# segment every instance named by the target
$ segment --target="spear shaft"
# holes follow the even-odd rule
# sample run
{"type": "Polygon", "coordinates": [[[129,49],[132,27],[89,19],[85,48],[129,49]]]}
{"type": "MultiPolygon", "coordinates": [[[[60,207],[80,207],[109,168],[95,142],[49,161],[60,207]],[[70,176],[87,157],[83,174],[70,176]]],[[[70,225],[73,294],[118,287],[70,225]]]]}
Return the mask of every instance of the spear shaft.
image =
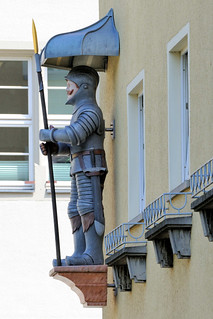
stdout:
{"type": "MultiPolygon", "coordinates": [[[[60,242],[59,237],[59,233],[58,220],[57,213],[56,198],[54,180],[53,167],[51,153],[50,148],[50,144],[46,142],[47,152],[48,162],[49,172],[50,182],[51,192],[52,204],[53,216],[55,235],[56,252],[57,260],[57,266],[61,266],[60,242]]],[[[38,78],[39,89],[41,102],[43,117],[44,128],[48,130],[48,121],[47,116],[45,99],[43,86],[43,82],[40,63],[40,56],[38,53],[38,46],[37,35],[35,25],[33,20],[32,22],[32,29],[33,37],[34,49],[36,65],[36,69],[38,78]]]]}

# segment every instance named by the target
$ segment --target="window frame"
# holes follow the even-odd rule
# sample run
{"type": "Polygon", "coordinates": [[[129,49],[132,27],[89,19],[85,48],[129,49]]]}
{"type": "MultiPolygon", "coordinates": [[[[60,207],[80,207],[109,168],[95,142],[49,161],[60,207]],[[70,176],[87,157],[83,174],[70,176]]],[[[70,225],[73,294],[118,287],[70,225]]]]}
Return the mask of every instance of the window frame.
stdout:
{"type": "Polygon", "coordinates": [[[129,84],[127,87],[127,100],[128,142],[128,220],[140,221],[142,218],[143,211],[145,207],[146,189],[145,183],[146,183],[145,169],[146,165],[145,160],[145,94],[145,79],[144,70],[142,70],[129,84]],[[143,107],[140,103],[143,95],[143,107]],[[141,149],[141,142],[143,145],[143,149],[141,149]],[[132,156],[133,153],[137,154],[136,156],[132,156]],[[142,107],[143,115],[141,112],[141,105],[142,107]],[[135,136],[137,136],[137,141],[135,141],[135,136]]]}
{"type": "Polygon", "coordinates": [[[142,212],[145,208],[145,124],[144,117],[145,119],[144,104],[144,94],[143,92],[138,94],[138,119],[139,123],[138,124],[139,128],[138,131],[139,135],[138,139],[139,145],[139,180],[140,178],[139,184],[140,190],[139,188],[140,212],[142,212]]]}
{"type": "Polygon", "coordinates": [[[188,58],[188,50],[184,50],[181,54],[181,98],[182,120],[182,182],[183,182],[190,179],[189,168],[189,79],[188,58]]]}
{"type": "MultiPolygon", "coordinates": [[[[0,127],[24,127],[28,128],[28,145],[29,151],[27,155],[23,152],[23,156],[24,155],[28,156],[29,166],[29,181],[5,180],[0,181],[0,192],[30,192],[34,191],[34,159],[33,136],[33,119],[32,96],[33,91],[32,86],[33,81],[32,76],[32,57],[20,56],[15,56],[15,55],[11,57],[0,56],[0,61],[27,61],[28,69],[27,67],[28,73],[28,86],[0,86],[0,89],[28,89],[28,114],[1,114],[0,127]]],[[[2,154],[7,152],[1,152],[2,154]]],[[[22,153],[19,153],[20,156],[22,153]]]]}
{"type": "Polygon", "coordinates": [[[172,191],[178,188],[180,190],[184,190],[189,178],[190,173],[186,175],[184,172],[184,147],[186,135],[183,131],[185,119],[184,111],[183,98],[184,94],[182,64],[182,57],[187,51],[188,55],[188,107],[189,111],[188,124],[189,131],[188,138],[188,172],[190,172],[190,85],[190,34],[189,32],[190,28],[189,22],[185,27],[181,29],[179,33],[170,40],[167,45],[167,65],[168,97],[168,160],[169,190],[172,191]]]}

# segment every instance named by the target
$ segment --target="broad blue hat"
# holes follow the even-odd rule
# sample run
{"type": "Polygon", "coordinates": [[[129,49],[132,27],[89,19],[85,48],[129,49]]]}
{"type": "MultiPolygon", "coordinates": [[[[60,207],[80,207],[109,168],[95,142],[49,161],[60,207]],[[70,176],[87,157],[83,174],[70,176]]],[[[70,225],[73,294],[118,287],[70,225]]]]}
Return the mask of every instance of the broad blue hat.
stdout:
{"type": "Polygon", "coordinates": [[[40,57],[42,66],[65,69],[71,69],[76,66],[85,65],[93,68],[97,71],[104,71],[107,67],[108,56],[119,56],[119,35],[115,27],[113,9],[111,9],[106,16],[97,22],[90,26],[76,31],[57,35],[51,38],[43,49],[40,57]]]}

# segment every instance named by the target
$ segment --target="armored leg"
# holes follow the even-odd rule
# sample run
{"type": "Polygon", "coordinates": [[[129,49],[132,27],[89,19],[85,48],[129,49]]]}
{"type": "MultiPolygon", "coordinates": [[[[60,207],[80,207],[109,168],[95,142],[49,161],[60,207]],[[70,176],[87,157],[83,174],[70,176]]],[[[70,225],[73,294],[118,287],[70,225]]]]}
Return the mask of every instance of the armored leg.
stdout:
{"type": "Polygon", "coordinates": [[[73,237],[74,241],[74,252],[72,256],[70,257],[74,257],[81,256],[85,250],[86,245],[85,243],[85,239],[84,235],[80,216],[77,209],[77,203],[78,195],[75,176],[74,178],[74,175],[71,179],[71,196],[70,201],[68,207],[68,216],[69,216],[72,228],[73,237]]]}
{"type": "Polygon", "coordinates": [[[100,181],[99,177],[94,179],[91,177],[87,177],[85,174],[81,173],[76,175],[76,182],[78,194],[77,206],[80,215],[84,233],[85,238],[86,246],[84,253],[80,256],[73,256],[65,258],[68,265],[88,265],[103,264],[104,261],[102,248],[104,231],[104,222],[102,205],[101,200],[102,200],[101,191],[100,181]]]}

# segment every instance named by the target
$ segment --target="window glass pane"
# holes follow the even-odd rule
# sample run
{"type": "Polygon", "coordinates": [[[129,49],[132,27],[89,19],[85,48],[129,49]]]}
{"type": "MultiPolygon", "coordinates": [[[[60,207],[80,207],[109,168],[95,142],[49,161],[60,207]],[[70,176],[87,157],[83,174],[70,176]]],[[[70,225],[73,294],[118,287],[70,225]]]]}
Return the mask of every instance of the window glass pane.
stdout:
{"type": "Polygon", "coordinates": [[[29,180],[29,163],[28,156],[0,156],[0,180],[15,181],[25,181],[29,180]]]}
{"type": "Polygon", "coordinates": [[[28,114],[28,90],[26,89],[0,89],[0,113],[3,114],[28,114]]]}
{"type": "Polygon", "coordinates": [[[48,113],[51,114],[69,114],[71,115],[73,110],[73,106],[69,105],[65,105],[67,98],[66,92],[65,90],[55,89],[56,90],[49,89],[48,92],[48,113]]]}
{"type": "Polygon", "coordinates": [[[28,62],[26,61],[0,61],[0,86],[27,86],[28,84],[28,62]]]}
{"type": "Polygon", "coordinates": [[[61,70],[52,68],[48,68],[48,86],[57,86],[66,87],[66,82],[65,77],[68,73],[70,71],[65,70],[61,70]]]}
{"type": "Polygon", "coordinates": [[[0,152],[15,152],[28,153],[29,150],[28,145],[28,128],[24,127],[0,127],[0,152]]]}
{"type": "Polygon", "coordinates": [[[53,156],[53,163],[54,179],[57,181],[70,181],[70,157],[66,156],[53,156]]]}

